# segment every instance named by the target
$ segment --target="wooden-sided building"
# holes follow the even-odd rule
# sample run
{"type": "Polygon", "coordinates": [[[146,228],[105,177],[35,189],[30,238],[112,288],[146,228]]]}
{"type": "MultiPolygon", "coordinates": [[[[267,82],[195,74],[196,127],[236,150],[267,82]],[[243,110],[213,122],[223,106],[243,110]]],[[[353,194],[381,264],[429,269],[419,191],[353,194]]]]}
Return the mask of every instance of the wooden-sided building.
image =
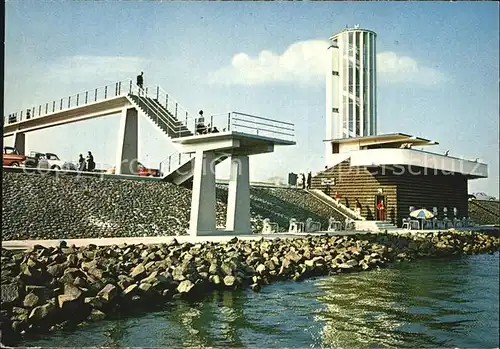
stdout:
{"type": "Polygon", "coordinates": [[[486,164],[450,156],[446,154],[438,154],[416,149],[415,148],[438,144],[437,142],[401,133],[327,140],[331,145],[331,153],[327,158],[326,170],[317,174],[312,180],[312,189],[319,189],[333,198],[337,197],[341,203],[353,210],[358,207],[362,216],[367,220],[388,221],[401,227],[403,217],[408,217],[410,210],[424,208],[436,213],[438,218],[468,217],[468,180],[478,178],[486,178],[488,169],[486,164]]]}

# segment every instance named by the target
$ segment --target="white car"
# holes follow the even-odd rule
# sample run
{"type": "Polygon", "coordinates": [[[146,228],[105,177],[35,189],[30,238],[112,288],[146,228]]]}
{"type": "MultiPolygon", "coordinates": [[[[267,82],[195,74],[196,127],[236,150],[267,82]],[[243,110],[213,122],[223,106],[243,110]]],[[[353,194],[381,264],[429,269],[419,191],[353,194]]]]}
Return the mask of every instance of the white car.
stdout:
{"type": "Polygon", "coordinates": [[[76,166],[72,163],[61,160],[59,158],[56,154],[52,153],[43,153],[31,151],[30,156],[31,159],[35,159],[36,167],[40,168],[49,169],[62,170],[60,169],[67,170],[77,170],[76,166]]]}
{"type": "Polygon", "coordinates": [[[477,193],[469,194],[469,198],[472,199],[490,201],[495,201],[496,199],[495,197],[491,196],[488,195],[483,192],[475,192],[477,193]]]}

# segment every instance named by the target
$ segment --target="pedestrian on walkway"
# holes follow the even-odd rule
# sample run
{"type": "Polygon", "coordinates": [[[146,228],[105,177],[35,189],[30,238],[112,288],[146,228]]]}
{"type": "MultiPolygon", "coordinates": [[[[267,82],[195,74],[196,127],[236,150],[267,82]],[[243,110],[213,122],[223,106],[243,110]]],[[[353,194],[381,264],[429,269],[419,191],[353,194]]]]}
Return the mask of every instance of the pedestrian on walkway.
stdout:
{"type": "Polygon", "coordinates": [[[94,158],[91,152],[92,151],[88,151],[87,160],[87,169],[90,173],[91,172],[95,169],[95,165],[94,158]]]}
{"type": "Polygon", "coordinates": [[[80,171],[86,171],[86,164],[85,159],[84,159],[82,154],[79,154],[79,158],[78,163],[79,164],[78,169],[80,171]]]}
{"type": "Polygon", "coordinates": [[[145,73],[141,72],[141,74],[137,76],[137,86],[141,89],[143,89],[143,84],[144,80],[143,79],[143,74],[145,73]]]}

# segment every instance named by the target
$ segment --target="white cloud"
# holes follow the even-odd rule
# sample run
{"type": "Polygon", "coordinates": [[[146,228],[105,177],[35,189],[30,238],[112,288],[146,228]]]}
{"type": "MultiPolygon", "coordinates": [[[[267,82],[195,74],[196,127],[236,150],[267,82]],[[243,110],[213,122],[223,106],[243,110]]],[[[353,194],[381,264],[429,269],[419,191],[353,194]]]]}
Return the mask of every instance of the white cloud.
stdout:
{"type": "Polygon", "coordinates": [[[436,69],[424,66],[420,64],[413,58],[406,56],[400,56],[396,53],[391,51],[377,53],[377,63],[378,81],[382,83],[410,83],[428,86],[435,85],[445,81],[446,79],[445,75],[436,69]]]}
{"type": "Polygon", "coordinates": [[[279,55],[270,51],[265,50],[261,51],[258,57],[250,57],[245,53],[239,53],[233,56],[232,60],[230,65],[222,68],[210,74],[209,81],[213,83],[251,85],[261,84],[274,81],[295,82],[308,84],[317,82],[319,77],[324,77],[324,69],[327,61],[326,50],[329,42],[318,40],[307,41],[297,42],[289,46],[283,54],[279,55]]]}
{"type": "MultiPolygon", "coordinates": [[[[252,57],[245,53],[239,53],[233,56],[230,65],[221,68],[210,74],[209,81],[215,84],[238,85],[254,85],[272,82],[290,82],[309,85],[323,83],[328,56],[326,51],[330,42],[319,40],[308,40],[294,43],[287,48],[282,55],[266,50],[261,51],[257,57],[252,57]]],[[[410,83],[427,86],[437,84],[445,80],[445,75],[433,68],[424,66],[411,57],[401,56],[391,51],[377,53],[378,83],[410,83]]]]}

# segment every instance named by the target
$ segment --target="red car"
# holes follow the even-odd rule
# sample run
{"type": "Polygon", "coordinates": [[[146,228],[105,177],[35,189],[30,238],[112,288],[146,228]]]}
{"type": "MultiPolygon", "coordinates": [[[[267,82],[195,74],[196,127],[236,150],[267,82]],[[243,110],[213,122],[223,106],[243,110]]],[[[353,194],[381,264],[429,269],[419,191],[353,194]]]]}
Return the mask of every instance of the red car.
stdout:
{"type": "MultiPolygon", "coordinates": [[[[143,163],[138,162],[137,165],[136,171],[139,176],[143,176],[158,177],[160,176],[160,171],[157,169],[149,169],[142,164],[143,163]]],[[[115,170],[115,167],[109,169],[105,172],[108,174],[115,174],[116,169],[115,170]]]]}

